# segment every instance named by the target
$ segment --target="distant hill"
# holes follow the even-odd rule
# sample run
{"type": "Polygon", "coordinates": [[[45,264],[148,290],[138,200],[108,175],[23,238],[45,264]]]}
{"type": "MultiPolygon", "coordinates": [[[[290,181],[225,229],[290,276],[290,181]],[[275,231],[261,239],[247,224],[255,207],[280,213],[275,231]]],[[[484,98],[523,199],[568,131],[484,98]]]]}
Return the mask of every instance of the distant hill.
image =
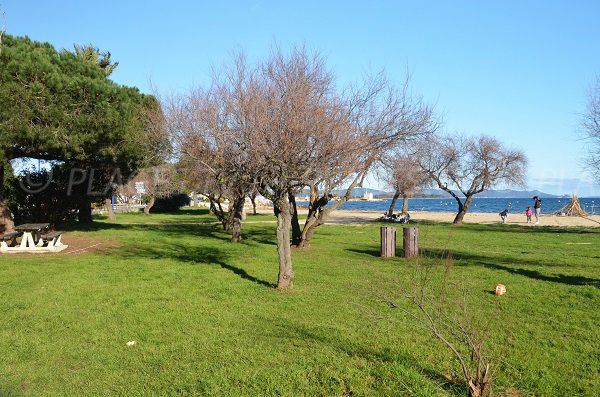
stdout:
{"type": "MultiPolygon", "coordinates": [[[[379,197],[380,196],[393,196],[393,192],[389,193],[382,190],[375,189],[369,188],[360,188],[358,187],[353,189],[352,196],[353,198],[357,198],[364,197],[365,192],[371,193],[375,196],[379,197]]],[[[336,189],[331,192],[335,195],[343,195],[346,193],[346,189],[336,189]]],[[[310,194],[308,189],[304,189],[304,190],[296,196],[306,197],[310,194]]]]}
{"type": "MultiPolygon", "coordinates": [[[[375,189],[369,188],[362,188],[356,187],[358,188],[354,188],[352,193],[352,197],[362,197],[364,196],[366,192],[371,193],[375,196],[389,195],[393,195],[393,193],[389,193],[382,190],[375,189]]],[[[345,194],[346,190],[344,189],[334,190],[334,194],[342,195],[345,194]]]]}
{"type": "Polygon", "coordinates": [[[542,192],[538,190],[524,191],[506,189],[504,190],[492,190],[480,193],[477,197],[502,198],[530,198],[534,196],[538,196],[541,198],[557,198],[565,196],[555,195],[551,194],[542,192]]]}
{"type": "MultiPolygon", "coordinates": [[[[534,196],[538,196],[541,198],[554,198],[565,197],[563,196],[555,195],[547,193],[542,192],[538,190],[530,190],[526,191],[507,189],[503,189],[501,190],[491,190],[485,191],[475,196],[479,198],[531,198],[534,196]]],[[[426,189],[422,191],[422,195],[427,197],[430,196],[438,197],[442,196],[445,197],[449,197],[449,194],[444,191],[440,189],[426,189]]]]}
{"type": "MultiPolygon", "coordinates": [[[[524,191],[518,190],[505,189],[501,190],[491,190],[483,192],[475,196],[478,198],[530,198],[534,196],[538,196],[542,198],[554,198],[567,197],[542,192],[538,190],[532,190],[524,191]]],[[[353,191],[352,197],[356,198],[364,196],[365,192],[372,193],[374,197],[383,198],[391,198],[394,193],[381,190],[380,189],[364,188],[355,188],[353,191]]],[[[424,189],[415,197],[424,197],[447,198],[451,196],[441,189],[424,189]]],[[[344,189],[338,189],[333,191],[334,194],[339,195],[345,194],[346,190],[344,189]]],[[[298,196],[307,196],[309,193],[307,189],[298,196]]]]}

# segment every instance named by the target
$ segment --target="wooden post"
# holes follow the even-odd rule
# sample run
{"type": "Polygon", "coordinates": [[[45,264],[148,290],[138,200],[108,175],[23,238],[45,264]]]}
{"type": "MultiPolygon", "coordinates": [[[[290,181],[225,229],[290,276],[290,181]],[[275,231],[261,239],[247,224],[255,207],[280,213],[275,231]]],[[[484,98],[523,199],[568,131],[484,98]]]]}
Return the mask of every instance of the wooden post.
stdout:
{"type": "Polygon", "coordinates": [[[381,242],[381,257],[395,257],[396,237],[396,227],[389,227],[383,226],[380,228],[381,242]]]}
{"type": "Polygon", "coordinates": [[[418,227],[407,227],[403,229],[403,239],[404,257],[409,257],[418,256],[418,227]]]}

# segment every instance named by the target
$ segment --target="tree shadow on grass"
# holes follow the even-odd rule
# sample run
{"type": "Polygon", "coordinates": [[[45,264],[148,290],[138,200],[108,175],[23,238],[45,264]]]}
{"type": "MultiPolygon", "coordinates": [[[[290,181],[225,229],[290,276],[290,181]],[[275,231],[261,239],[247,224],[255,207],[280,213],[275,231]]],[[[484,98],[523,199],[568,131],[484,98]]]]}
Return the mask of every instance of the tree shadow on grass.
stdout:
{"type": "MultiPolygon", "coordinates": [[[[144,233],[135,244],[129,244],[117,250],[108,251],[105,255],[117,255],[122,258],[129,259],[136,259],[145,258],[157,260],[164,259],[171,259],[185,264],[202,265],[217,265],[235,274],[243,279],[268,287],[277,287],[272,283],[260,279],[250,274],[244,269],[228,263],[232,253],[222,249],[201,244],[201,240],[220,240],[222,244],[232,244],[232,252],[240,251],[230,241],[232,236],[222,231],[220,224],[180,224],[142,225],[123,225],[99,223],[94,225],[88,230],[93,231],[107,230],[132,231],[139,230],[144,233]]],[[[123,238],[131,239],[124,233],[123,238]]],[[[114,238],[119,240],[118,233],[114,238]]]]}
{"type": "Polygon", "coordinates": [[[117,223],[95,222],[89,224],[85,224],[74,222],[68,222],[60,225],[60,229],[64,231],[77,232],[94,232],[106,230],[112,230],[116,231],[123,230],[130,230],[140,225],[121,224],[117,223]]]}
{"type": "Polygon", "coordinates": [[[523,268],[522,266],[551,267],[555,265],[542,262],[520,259],[518,261],[520,266],[516,266],[512,263],[502,258],[479,255],[461,252],[442,250],[428,249],[421,250],[421,255],[431,258],[446,258],[451,251],[454,260],[463,261],[468,266],[480,266],[491,269],[500,270],[537,280],[546,281],[576,286],[585,286],[589,285],[600,289],[600,279],[571,275],[560,274],[554,275],[547,275],[535,270],[523,268]]]}
{"type": "Polygon", "coordinates": [[[589,285],[600,289],[600,279],[590,278],[582,276],[567,275],[563,274],[553,275],[545,275],[537,271],[512,267],[499,264],[482,262],[481,264],[485,267],[499,270],[503,270],[513,274],[521,275],[527,277],[538,280],[553,282],[576,286],[585,286],[589,285]]]}
{"type": "Polygon", "coordinates": [[[247,273],[246,270],[228,264],[224,262],[218,262],[219,266],[224,269],[229,270],[235,274],[246,280],[251,281],[260,285],[271,288],[276,288],[278,284],[268,282],[264,280],[258,279],[258,278],[247,273]]]}
{"type": "MultiPolygon", "coordinates": [[[[231,235],[223,230],[221,225],[216,223],[171,223],[167,222],[159,224],[126,224],[98,222],[87,225],[81,225],[75,222],[66,226],[64,230],[83,232],[115,231],[114,239],[119,240],[121,235],[123,239],[131,239],[131,232],[140,232],[139,242],[136,241],[135,245],[127,245],[116,251],[111,251],[107,254],[112,255],[116,252],[122,257],[128,258],[173,259],[182,263],[195,264],[217,265],[229,271],[246,280],[268,287],[276,287],[276,284],[260,279],[248,273],[245,269],[235,266],[227,262],[232,252],[238,252],[242,244],[276,245],[274,230],[261,228],[254,228],[245,231],[241,244],[231,242],[231,235]],[[214,247],[201,246],[201,240],[207,240],[220,241],[226,244],[232,244],[230,252],[214,247]]],[[[189,210],[190,213],[197,214],[198,210],[189,210]]]]}
{"type": "Polygon", "coordinates": [[[250,242],[264,245],[277,246],[276,237],[276,233],[275,229],[267,228],[262,228],[242,229],[242,243],[250,243],[250,242]]]}
{"type": "Polygon", "coordinates": [[[471,231],[476,231],[487,232],[491,231],[517,233],[538,234],[600,234],[600,228],[596,227],[571,226],[567,227],[563,226],[546,226],[516,225],[497,223],[492,224],[472,223],[467,223],[458,225],[450,224],[445,224],[448,226],[467,229],[471,231]]]}
{"type": "Polygon", "coordinates": [[[395,252],[395,256],[391,257],[382,257],[380,249],[365,249],[351,248],[346,251],[352,252],[373,258],[377,258],[383,260],[387,260],[391,258],[399,258],[404,259],[404,249],[397,247],[395,252]]]}
{"type": "MultiPolygon", "coordinates": [[[[180,215],[191,215],[196,216],[196,215],[200,216],[201,215],[208,215],[209,213],[209,209],[207,208],[203,208],[197,207],[195,208],[179,209],[179,210],[175,212],[171,212],[171,214],[180,215]]],[[[165,212],[165,214],[170,214],[167,212],[165,212]]]]}
{"type": "Polygon", "coordinates": [[[175,241],[184,238],[207,238],[225,241],[231,241],[231,235],[224,231],[221,225],[201,223],[195,224],[166,224],[154,225],[136,225],[151,233],[158,233],[162,239],[166,238],[175,241]]]}
{"type": "Polygon", "coordinates": [[[379,249],[367,249],[349,248],[348,251],[367,256],[380,258],[381,257],[381,253],[379,249]]]}
{"type": "MultiPolygon", "coordinates": [[[[467,391],[466,387],[462,382],[450,381],[447,377],[431,368],[420,364],[418,360],[408,354],[395,351],[389,348],[375,349],[355,342],[342,336],[339,333],[333,332],[325,327],[310,327],[304,324],[291,324],[280,319],[277,327],[282,332],[272,335],[277,338],[286,337],[292,339],[304,341],[313,341],[320,345],[328,346],[340,352],[349,357],[358,357],[372,363],[402,363],[434,382],[443,389],[455,395],[466,395],[467,391]]],[[[273,319],[268,319],[269,323],[273,324],[273,319]]]]}
{"type": "Polygon", "coordinates": [[[134,259],[146,258],[155,260],[166,259],[171,259],[184,264],[193,265],[217,265],[224,269],[233,273],[241,278],[266,287],[275,288],[276,284],[260,279],[250,274],[243,268],[235,266],[227,262],[228,254],[218,248],[210,247],[195,247],[185,244],[171,244],[167,246],[156,246],[128,247],[120,252],[121,256],[125,258],[136,258],[134,259]]]}

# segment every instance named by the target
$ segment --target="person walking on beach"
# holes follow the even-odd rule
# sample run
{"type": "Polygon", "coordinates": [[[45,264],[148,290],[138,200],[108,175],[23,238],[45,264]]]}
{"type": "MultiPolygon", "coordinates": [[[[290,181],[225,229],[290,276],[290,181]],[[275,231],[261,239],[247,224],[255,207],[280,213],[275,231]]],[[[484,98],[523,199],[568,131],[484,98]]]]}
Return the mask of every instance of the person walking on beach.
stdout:
{"type": "Polygon", "coordinates": [[[539,219],[541,211],[541,204],[542,200],[537,196],[535,196],[533,197],[534,203],[534,208],[536,220],[535,224],[539,224],[539,219]]]}
{"type": "Polygon", "coordinates": [[[508,209],[504,209],[503,211],[499,213],[500,216],[502,220],[502,223],[507,223],[508,209]]]}
{"type": "Polygon", "coordinates": [[[532,223],[532,218],[533,212],[531,208],[531,206],[528,206],[525,212],[525,214],[527,219],[527,223],[532,223]]]}

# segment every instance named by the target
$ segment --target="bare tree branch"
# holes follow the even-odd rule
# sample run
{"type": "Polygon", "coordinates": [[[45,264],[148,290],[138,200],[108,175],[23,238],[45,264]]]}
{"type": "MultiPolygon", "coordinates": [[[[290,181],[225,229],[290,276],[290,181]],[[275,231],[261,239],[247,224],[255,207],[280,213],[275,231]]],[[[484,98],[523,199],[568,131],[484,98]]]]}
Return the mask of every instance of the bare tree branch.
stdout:
{"type": "Polygon", "coordinates": [[[459,135],[454,135],[443,137],[436,137],[421,146],[417,157],[420,166],[423,170],[440,188],[448,193],[458,202],[458,212],[453,223],[461,223],[472,202],[473,196],[489,189],[499,184],[511,184],[522,185],[524,182],[527,159],[522,151],[505,148],[497,139],[488,136],[466,137],[459,135]],[[456,189],[464,197],[459,196],[455,190],[456,189]]]}
{"type": "Polygon", "coordinates": [[[581,125],[583,132],[583,136],[588,144],[587,157],[586,161],[589,170],[598,182],[600,182],[600,74],[589,90],[588,94],[587,107],[586,112],[582,115],[581,125]]]}
{"type": "Polygon", "coordinates": [[[448,348],[459,364],[463,379],[468,387],[469,395],[475,397],[488,395],[491,391],[492,374],[488,356],[484,354],[484,341],[481,335],[480,329],[476,323],[466,299],[466,290],[462,301],[458,307],[460,311],[456,313],[456,308],[450,306],[445,296],[450,270],[453,265],[452,257],[448,256],[445,262],[445,269],[441,287],[437,295],[431,290],[432,274],[432,268],[422,265],[420,259],[416,262],[412,285],[413,294],[405,295],[399,302],[384,296],[383,302],[392,309],[401,313],[401,319],[391,318],[379,314],[378,318],[426,331],[448,348]]]}

